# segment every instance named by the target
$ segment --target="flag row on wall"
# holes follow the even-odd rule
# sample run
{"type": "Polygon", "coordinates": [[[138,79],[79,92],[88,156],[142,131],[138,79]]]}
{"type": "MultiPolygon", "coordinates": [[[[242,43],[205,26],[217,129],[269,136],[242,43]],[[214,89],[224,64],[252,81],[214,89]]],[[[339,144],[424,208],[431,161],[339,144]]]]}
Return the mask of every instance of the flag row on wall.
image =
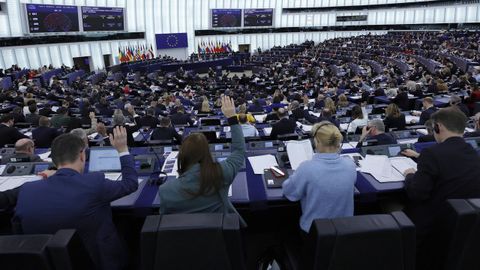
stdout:
{"type": "Polygon", "coordinates": [[[120,62],[123,63],[134,61],[153,59],[155,56],[154,52],[153,47],[151,44],[149,49],[146,45],[138,45],[134,46],[131,46],[119,47],[118,56],[120,62]]]}
{"type": "Polygon", "coordinates": [[[231,41],[227,42],[213,41],[202,41],[198,44],[197,48],[197,52],[200,54],[207,54],[226,53],[233,52],[231,41]]]}

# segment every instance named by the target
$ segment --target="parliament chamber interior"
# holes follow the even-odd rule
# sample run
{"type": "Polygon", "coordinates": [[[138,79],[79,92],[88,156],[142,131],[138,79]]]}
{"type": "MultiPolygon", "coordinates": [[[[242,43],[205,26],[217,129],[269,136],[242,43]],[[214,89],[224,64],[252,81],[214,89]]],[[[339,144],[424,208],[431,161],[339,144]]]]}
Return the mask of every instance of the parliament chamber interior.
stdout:
{"type": "Polygon", "coordinates": [[[480,71],[480,0],[15,0],[0,0],[0,270],[126,270],[181,269],[344,270],[480,270],[480,71]]]}

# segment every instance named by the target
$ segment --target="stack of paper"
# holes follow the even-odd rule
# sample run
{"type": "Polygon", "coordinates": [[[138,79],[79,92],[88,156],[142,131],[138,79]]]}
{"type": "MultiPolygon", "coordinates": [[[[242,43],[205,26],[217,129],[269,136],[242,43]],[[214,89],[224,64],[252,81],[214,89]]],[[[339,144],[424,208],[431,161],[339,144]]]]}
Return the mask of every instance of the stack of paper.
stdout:
{"type": "Polygon", "coordinates": [[[248,157],[248,159],[253,169],[255,175],[256,174],[262,174],[264,173],[264,169],[269,169],[269,168],[274,166],[278,166],[278,164],[276,159],[273,155],[267,154],[269,155],[265,155],[248,157]]]}
{"type": "Polygon", "coordinates": [[[259,115],[254,115],[255,120],[259,123],[263,123],[264,119],[266,118],[267,114],[263,114],[259,115]]]}
{"type": "Polygon", "coordinates": [[[301,128],[304,132],[311,132],[313,126],[311,125],[306,125],[299,122],[296,122],[297,126],[297,127],[301,128]]]}
{"type": "Polygon", "coordinates": [[[272,127],[266,127],[264,128],[263,128],[265,135],[266,136],[270,136],[272,129],[272,127]]]}
{"type": "Polygon", "coordinates": [[[0,177],[0,192],[16,188],[22,185],[27,182],[38,181],[36,180],[40,180],[43,178],[41,176],[33,175],[28,175],[26,176],[16,176],[0,177]]]}
{"type": "Polygon", "coordinates": [[[360,171],[371,174],[375,179],[382,183],[386,182],[390,182],[403,181],[405,177],[399,172],[393,168],[390,161],[386,155],[367,155],[363,160],[359,161],[361,167],[360,171]]]}
{"type": "Polygon", "coordinates": [[[418,116],[406,115],[405,118],[406,123],[418,123],[420,121],[420,117],[418,116]]]}
{"type": "Polygon", "coordinates": [[[178,162],[177,158],[178,154],[178,151],[172,151],[166,158],[162,168],[162,171],[168,175],[169,176],[173,176],[178,177],[178,162]]]}
{"type": "Polygon", "coordinates": [[[389,159],[393,167],[398,171],[403,174],[407,169],[411,169],[412,168],[416,170],[417,170],[417,163],[414,162],[411,158],[405,157],[393,157],[389,159]]]}
{"type": "Polygon", "coordinates": [[[313,156],[313,148],[311,144],[310,140],[303,140],[301,141],[290,141],[286,142],[287,153],[289,158],[290,164],[293,170],[297,169],[301,163],[307,160],[311,160],[313,156]]]}

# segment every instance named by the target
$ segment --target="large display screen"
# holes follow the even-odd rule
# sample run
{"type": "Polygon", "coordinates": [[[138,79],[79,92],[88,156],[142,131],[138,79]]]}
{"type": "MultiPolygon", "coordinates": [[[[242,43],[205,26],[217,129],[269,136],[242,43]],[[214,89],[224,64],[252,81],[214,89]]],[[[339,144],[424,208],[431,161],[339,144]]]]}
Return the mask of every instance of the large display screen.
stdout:
{"type": "Polygon", "coordinates": [[[245,9],[244,12],[244,26],[247,27],[252,26],[250,27],[257,26],[273,26],[273,9],[245,9]]]}
{"type": "Polygon", "coordinates": [[[99,7],[91,7],[81,6],[82,13],[83,31],[124,31],[124,15],[123,8],[99,7]]]}
{"type": "Polygon", "coordinates": [[[74,32],[79,31],[78,8],[75,6],[55,5],[36,4],[26,4],[26,9],[29,31],[31,33],[63,32],[74,32]]]}
{"type": "Polygon", "coordinates": [[[241,9],[212,9],[212,28],[227,27],[241,27],[241,9]]]}

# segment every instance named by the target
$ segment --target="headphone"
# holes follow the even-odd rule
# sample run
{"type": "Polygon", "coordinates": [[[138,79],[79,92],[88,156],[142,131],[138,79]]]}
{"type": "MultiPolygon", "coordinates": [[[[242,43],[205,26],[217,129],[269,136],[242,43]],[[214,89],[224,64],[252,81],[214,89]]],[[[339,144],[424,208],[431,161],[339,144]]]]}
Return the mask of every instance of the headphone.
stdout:
{"type": "Polygon", "coordinates": [[[331,125],[335,126],[333,123],[326,121],[326,123],[320,124],[318,128],[316,130],[313,136],[314,140],[316,136],[316,135],[321,128],[325,126],[331,125]]]}
{"type": "Polygon", "coordinates": [[[434,123],[434,127],[433,128],[435,133],[438,134],[440,133],[439,125],[436,123],[434,123]]]}

